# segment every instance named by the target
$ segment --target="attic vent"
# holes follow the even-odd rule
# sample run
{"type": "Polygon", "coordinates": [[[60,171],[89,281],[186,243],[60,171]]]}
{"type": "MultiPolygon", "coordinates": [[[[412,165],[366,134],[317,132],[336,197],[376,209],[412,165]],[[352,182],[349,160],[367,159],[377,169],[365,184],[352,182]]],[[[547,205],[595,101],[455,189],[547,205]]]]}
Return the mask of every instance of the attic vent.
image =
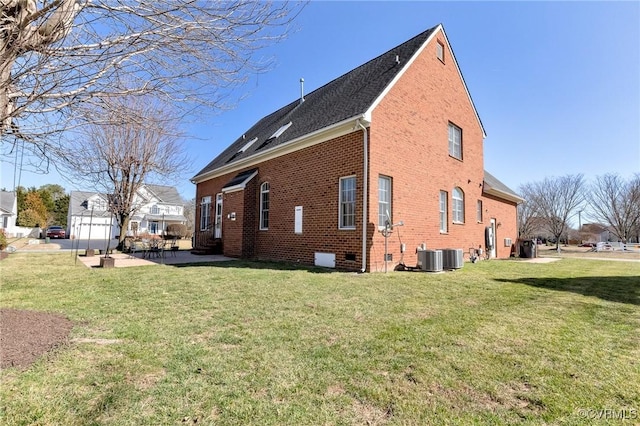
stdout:
{"type": "MultiPolygon", "coordinates": [[[[244,145],[240,150],[233,154],[233,156],[229,158],[225,163],[229,163],[236,159],[239,155],[246,151],[250,146],[258,140],[257,136],[251,140],[244,145]]],[[[243,135],[243,139],[245,139],[245,135],[243,135]]]]}
{"type": "Polygon", "coordinates": [[[292,124],[292,122],[290,122],[280,127],[269,139],[273,139],[277,138],[289,128],[292,124]]]}
{"type": "Polygon", "coordinates": [[[254,143],[259,139],[256,137],[252,139],[242,147],[239,151],[239,153],[243,153],[244,152],[254,143]]]}
{"type": "Polygon", "coordinates": [[[290,122],[282,126],[270,137],[261,144],[258,149],[260,149],[264,147],[272,142],[285,132],[292,124],[292,122],[290,122]]]}

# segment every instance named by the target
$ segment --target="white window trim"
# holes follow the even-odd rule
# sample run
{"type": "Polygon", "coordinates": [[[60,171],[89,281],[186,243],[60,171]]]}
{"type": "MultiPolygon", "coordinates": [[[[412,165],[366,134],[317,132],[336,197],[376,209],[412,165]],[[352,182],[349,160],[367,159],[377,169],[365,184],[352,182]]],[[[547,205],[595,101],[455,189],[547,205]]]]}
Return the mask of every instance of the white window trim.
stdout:
{"type": "Polygon", "coordinates": [[[439,225],[441,234],[446,234],[448,231],[448,192],[443,190],[439,191],[439,220],[440,224],[439,225]],[[444,219],[442,216],[444,213],[444,219]]]}
{"type": "Polygon", "coordinates": [[[445,52],[444,43],[443,43],[438,40],[436,40],[437,45],[436,48],[436,55],[439,60],[443,63],[445,62],[445,52]]]}
{"type": "Polygon", "coordinates": [[[354,226],[343,226],[343,217],[342,213],[343,197],[343,188],[342,184],[344,180],[350,179],[354,179],[354,183],[355,185],[354,190],[357,194],[357,186],[356,175],[349,176],[344,176],[339,179],[339,192],[338,215],[338,229],[343,230],[355,230],[356,228],[355,221],[356,223],[356,213],[355,209],[357,204],[356,195],[353,202],[354,206],[354,226]]]}
{"type": "Polygon", "coordinates": [[[200,205],[201,209],[200,214],[200,231],[206,231],[211,219],[211,212],[210,208],[211,204],[211,196],[202,197],[200,205]],[[204,222],[204,216],[208,219],[206,225],[204,222]],[[205,210],[205,206],[209,206],[205,210]],[[206,211],[206,217],[204,214],[206,211]]]}
{"type": "Polygon", "coordinates": [[[476,219],[478,223],[483,223],[483,201],[481,200],[477,200],[476,207],[476,219]]]}
{"type": "Polygon", "coordinates": [[[386,220],[386,215],[388,212],[389,220],[392,220],[393,216],[392,207],[392,177],[385,175],[379,175],[378,178],[378,229],[384,229],[385,227],[384,221],[386,220]],[[380,183],[382,179],[388,182],[388,201],[385,202],[386,206],[387,206],[385,214],[385,218],[381,225],[380,220],[381,219],[380,212],[380,207],[382,203],[380,195],[381,186],[380,183]]]}
{"type": "MultiPolygon", "coordinates": [[[[270,203],[270,186],[269,182],[263,182],[260,186],[260,210],[259,229],[262,230],[268,230],[268,222],[266,228],[264,225],[264,220],[263,222],[264,217],[263,213],[264,213],[263,195],[268,193],[269,199],[269,205],[270,203]],[[267,187],[266,191],[265,189],[265,184],[267,187]]],[[[267,215],[270,209],[267,209],[267,215]]]]}
{"type": "Polygon", "coordinates": [[[465,215],[464,202],[464,193],[461,188],[455,187],[452,192],[452,222],[455,224],[464,224],[465,215]],[[457,216],[458,211],[462,217],[462,220],[456,220],[457,216]],[[456,196],[456,192],[459,192],[461,194],[461,198],[456,196]],[[460,209],[457,208],[460,207],[460,209]]]}
{"type": "Polygon", "coordinates": [[[448,152],[450,157],[457,159],[461,161],[463,160],[463,151],[462,130],[461,128],[450,122],[448,124],[448,152]],[[456,130],[458,131],[459,137],[458,143],[459,149],[459,156],[457,156],[455,150],[456,146],[456,142],[455,138],[456,130]],[[452,129],[453,131],[453,139],[452,136],[452,129]]]}

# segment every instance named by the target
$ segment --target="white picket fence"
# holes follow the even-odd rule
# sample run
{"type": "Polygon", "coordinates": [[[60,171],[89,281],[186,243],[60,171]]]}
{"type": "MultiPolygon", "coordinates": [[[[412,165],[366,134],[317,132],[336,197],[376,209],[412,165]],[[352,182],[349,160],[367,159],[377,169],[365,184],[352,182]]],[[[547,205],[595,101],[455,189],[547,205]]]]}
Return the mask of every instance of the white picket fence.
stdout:
{"type": "Polygon", "coordinates": [[[636,252],[640,252],[640,244],[636,243],[632,243],[610,242],[600,242],[596,244],[596,252],[607,251],[621,251],[636,252]]]}

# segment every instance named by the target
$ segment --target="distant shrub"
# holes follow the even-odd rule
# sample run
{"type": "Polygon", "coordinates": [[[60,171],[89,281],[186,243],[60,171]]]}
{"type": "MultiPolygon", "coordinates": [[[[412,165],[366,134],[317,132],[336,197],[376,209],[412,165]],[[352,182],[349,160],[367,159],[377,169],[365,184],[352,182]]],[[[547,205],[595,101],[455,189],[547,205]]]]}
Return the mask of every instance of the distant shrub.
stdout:
{"type": "Polygon", "coordinates": [[[167,225],[165,233],[167,239],[168,238],[183,238],[188,235],[187,234],[187,229],[186,225],[182,224],[169,224],[171,225],[167,225]]]}
{"type": "Polygon", "coordinates": [[[1,230],[0,228],[0,250],[4,250],[7,246],[8,245],[6,236],[4,230],[1,230]]]}

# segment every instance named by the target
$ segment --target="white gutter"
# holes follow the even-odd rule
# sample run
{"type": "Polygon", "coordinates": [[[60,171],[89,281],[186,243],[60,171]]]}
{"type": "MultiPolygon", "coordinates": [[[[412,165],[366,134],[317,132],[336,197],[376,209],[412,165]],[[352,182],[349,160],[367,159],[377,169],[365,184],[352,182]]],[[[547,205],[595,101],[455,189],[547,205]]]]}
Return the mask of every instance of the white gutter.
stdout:
{"type": "Polygon", "coordinates": [[[265,150],[261,150],[255,153],[250,156],[219,167],[215,169],[193,177],[190,181],[195,184],[232,172],[256,165],[267,160],[283,155],[350,133],[354,131],[353,125],[353,121],[364,117],[360,115],[355,117],[351,117],[342,121],[302,136],[282,144],[265,150]]]}
{"type": "Polygon", "coordinates": [[[363,132],[363,204],[362,211],[363,209],[362,220],[362,265],[361,272],[365,272],[367,263],[367,231],[368,187],[368,137],[367,128],[362,124],[360,118],[356,122],[357,127],[362,128],[363,132]]]}

